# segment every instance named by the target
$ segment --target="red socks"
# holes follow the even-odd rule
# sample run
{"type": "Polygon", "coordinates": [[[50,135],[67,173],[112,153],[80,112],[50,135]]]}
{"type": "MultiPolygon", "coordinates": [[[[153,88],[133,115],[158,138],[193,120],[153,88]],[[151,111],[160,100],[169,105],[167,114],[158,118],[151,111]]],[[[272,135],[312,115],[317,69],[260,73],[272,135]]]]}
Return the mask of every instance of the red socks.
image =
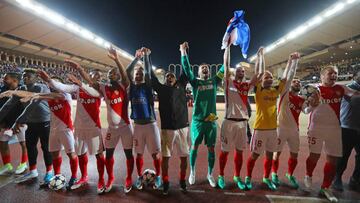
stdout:
{"type": "Polygon", "coordinates": [[[311,157],[307,158],[306,163],[306,175],[310,176],[311,177],[312,177],[314,169],[315,169],[317,162],[318,161],[314,161],[309,158],[311,157]]]}
{"type": "Polygon", "coordinates": [[[184,181],[186,177],[186,170],[181,170],[180,173],[180,181],[184,181]]]}
{"type": "Polygon", "coordinates": [[[335,177],[336,171],[336,166],[333,164],[329,162],[326,162],[324,168],[324,175],[323,182],[321,186],[321,188],[329,188],[331,186],[333,178],[335,177]]]}
{"type": "Polygon", "coordinates": [[[138,155],[136,158],[136,164],[138,176],[141,176],[142,175],[142,171],[143,165],[144,164],[143,161],[143,157],[141,156],[139,157],[138,155]]]}
{"type": "Polygon", "coordinates": [[[264,162],[264,176],[265,178],[269,178],[271,170],[272,163],[272,159],[269,159],[265,157],[264,162]]]}
{"type": "Polygon", "coordinates": [[[78,161],[78,157],[76,156],[71,158],[70,159],[70,164],[71,172],[71,176],[72,178],[76,178],[77,177],[78,161]]]}
{"type": "Polygon", "coordinates": [[[272,160],[272,172],[276,173],[277,174],[279,166],[279,159],[275,160],[272,160]]]}
{"type": "Polygon", "coordinates": [[[291,156],[288,160],[288,174],[292,176],[296,167],[298,162],[296,158],[291,158],[291,156]]]}
{"type": "Polygon", "coordinates": [[[105,163],[105,159],[104,155],[101,154],[101,155],[96,156],[97,162],[97,168],[99,176],[99,180],[103,180],[104,178],[104,171],[105,163]]]}
{"type": "Polygon", "coordinates": [[[253,160],[251,156],[250,155],[247,161],[247,176],[251,177],[252,176],[252,172],[255,165],[256,160],[254,158],[253,160]]]}
{"type": "Polygon", "coordinates": [[[159,176],[160,175],[160,171],[161,161],[160,159],[154,159],[153,162],[153,164],[155,168],[156,176],[159,176]]]}
{"type": "Polygon", "coordinates": [[[2,153],[1,157],[2,156],[3,163],[4,165],[7,164],[11,162],[11,158],[10,154],[3,155],[2,153]]]}
{"type": "Polygon", "coordinates": [[[21,163],[26,163],[28,161],[28,157],[27,153],[23,153],[21,157],[21,163]]]}
{"type": "MultiPolygon", "coordinates": [[[[48,172],[52,171],[53,167],[52,165],[48,165],[47,167],[46,165],[46,172],[48,172]]],[[[36,165],[34,165],[34,169],[36,169],[36,165]]],[[[30,168],[31,168],[31,167],[30,166],[30,168]]]]}
{"type": "Polygon", "coordinates": [[[54,171],[55,175],[61,174],[61,170],[62,158],[60,155],[59,157],[53,158],[53,163],[54,171]]]}
{"type": "Polygon", "coordinates": [[[129,180],[131,180],[134,167],[134,158],[132,157],[128,159],[126,159],[127,171],[127,175],[126,179],[129,180]]]}
{"type": "Polygon", "coordinates": [[[220,175],[223,176],[224,176],[224,170],[227,162],[228,156],[228,152],[221,151],[220,155],[219,156],[219,161],[220,175]]]}
{"type": "MultiPolygon", "coordinates": [[[[33,165],[29,165],[29,169],[31,172],[32,170],[36,170],[37,168],[36,164],[33,165]]],[[[46,166],[48,168],[48,166],[46,166]]],[[[47,170],[48,173],[48,170],[47,170]]],[[[50,166],[52,166],[50,165],[50,166]]],[[[52,167],[51,167],[52,168],[52,167]]]]}
{"type": "Polygon", "coordinates": [[[240,171],[242,167],[243,160],[242,153],[238,153],[236,150],[234,153],[234,168],[235,166],[234,176],[239,177],[240,175],[240,171]]]}
{"type": "Polygon", "coordinates": [[[86,152],[85,154],[78,156],[79,163],[79,167],[82,175],[82,177],[87,177],[88,175],[87,168],[88,160],[88,156],[86,152]]]}
{"type": "Polygon", "coordinates": [[[108,178],[109,180],[114,179],[113,167],[114,163],[114,159],[113,157],[107,158],[109,157],[106,157],[105,161],[106,171],[107,169],[108,178]]]}

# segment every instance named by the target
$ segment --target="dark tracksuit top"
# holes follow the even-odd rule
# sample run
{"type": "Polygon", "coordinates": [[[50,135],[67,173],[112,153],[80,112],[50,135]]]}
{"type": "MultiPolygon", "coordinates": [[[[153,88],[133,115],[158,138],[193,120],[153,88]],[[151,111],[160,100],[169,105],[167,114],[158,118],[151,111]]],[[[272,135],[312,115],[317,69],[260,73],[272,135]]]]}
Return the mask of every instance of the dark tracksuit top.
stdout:
{"type": "Polygon", "coordinates": [[[179,79],[173,87],[167,85],[161,84],[153,72],[151,70],[151,84],[154,90],[157,92],[159,101],[159,107],[161,123],[161,129],[172,130],[177,130],[189,126],[188,117],[188,113],[186,97],[186,90],[187,78],[185,74],[182,74],[179,79]]]}

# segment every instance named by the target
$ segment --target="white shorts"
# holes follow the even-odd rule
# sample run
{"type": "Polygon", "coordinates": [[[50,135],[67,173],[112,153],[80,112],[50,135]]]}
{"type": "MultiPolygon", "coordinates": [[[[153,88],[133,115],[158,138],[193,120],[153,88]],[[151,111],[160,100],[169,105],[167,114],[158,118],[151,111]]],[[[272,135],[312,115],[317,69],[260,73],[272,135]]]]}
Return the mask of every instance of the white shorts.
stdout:
{"type": "Polygon", "coordinates": [[[90,156],[91,155],[98,154],[104,151],[104,147],[102,137],[101,135],[95,137],[82,139],[83,138],[76,137],[76,151],[77,155],[82,155],[88,152],[90,156]]]}
{"type": "Polygon", "coordinates": [[[135,152],[139,154],[143,154],[146,146],[149,153],[152,154],[159,153],[160,151],[161,144],[160,143],[160,135],[158,127],[156,122],[155,122],[143,125],[139,124],[135,124],[134,131],[134,138],[135,152]]]}
{"type": "Polygon", "coordinates": [[[25,133],[28,127],[26,124],[24,126],[20,127],[20,132],[18,133],[13,133],[13,130],[11,129],[1,129],[0,134],[0,141],[5,142],[10,141],[12,138],[12,136],[17,136],[18,141],[21,142],[25,142],[25,133]]]}
{"type": "Polygon", "coordinates": [[[253,136],[252,137],[250,146],[251,152],[253,152],[257,154],[261,154],[265,151],[274,152],[276,152],[278,148],[277,134],[277,130],[273,129],[275,130],[254,130],[253,136]]]}
{"type": "Polygon", "coordinates": [[[312,129],[308,130],[308,140],[309,148],[311,153],[320,154],[321,154],[322,150],[323,144],[325,144],[325,153],[328,155],[337,157],[341,157],[343,156],[342,151],[342,145],[341,128],[330,128],[328,129],[315,129],[317,130],[312,129]]]}
{"type": "Polygon", "coordinates": [[[104,140],[105,148],[110,149],[111,149],[115,148],[120,138],[122,143],[123,149],[132,149],[133,147],[133,129],[132,124],[128,124],[130,125],[123,125],[118,128],[116,128],[109,126],[106,134],[104,140]]]}
{"type": "Polygon", "coordinates": [[[289,149],[291,153],[297,153],[299,152],[299,148],[300,142],[299,133],[298,129],[282,128],[278,128],[277,130],[278,138],[277,136],[278,146],[278,151],[281,152],[286,142],[288,143],[289,149]]]}
{"type": "Polygon", "coordinates": [[[60,151],[64,148],[66,154],[75,152],[75,139],[73,133],[74,132],[70,129],[65,129],[67,130],[50,130],[49,143],[49,151],[51,152],[60,151]]]}
{"type": "Polygon", "coordinates": [[[171,156],[173,152],[174,144],[175,146],[177,151],[177,155],[181,157],[185,157],[189,155],[189,147],[188,143],[189,131],[188,127],[186,127],[181,129],[175,130],[161,130],[161,148],[162,156],[165,157],[171,157],[171,156]]]}
{"type": "Polygon", "coordinates": [[[245,150],[246,148],[247,132],[247,122],[245,121],[234,121],[225,119],[222,123],[220,136],[221,144],[221,150],[227,152],[229,152],[233,146],[238,150],[245,150]]]}

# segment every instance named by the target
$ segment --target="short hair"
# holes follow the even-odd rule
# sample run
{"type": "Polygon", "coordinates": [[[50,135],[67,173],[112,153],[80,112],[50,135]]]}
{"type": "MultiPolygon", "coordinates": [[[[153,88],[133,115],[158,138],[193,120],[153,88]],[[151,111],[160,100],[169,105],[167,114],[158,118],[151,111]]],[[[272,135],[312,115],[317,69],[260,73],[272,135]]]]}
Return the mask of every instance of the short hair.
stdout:
{"type": "Polygon", "coordinates": [[[166,70],[165,75],[170,74],[176,75],[175,74],[173,71],[167,71],[166,70]]]}
{"type": "Polygon", "coordinates": [[[37,69],[30,68],[27,68],[23,69],[23,71],[24,73],[37,74],[37,69]]]}
{"type": "Polygon", "coordinates": [[[21,75],[19,73],[13,72],[8,72],[10,73],[6,73],[5,76],[9,76],[10,78],[15,79],[19,81],[21,80],[21,75]]]}
{"type": "Polygon", "coordinates": [[[144,71],[145,69],[140,65],[138,65],[134,67],[134,71],[136,69],[140,69],[144,71]]]}
{"type": "Polygon", "coordinates": [[[338,72],[338,68],[335,66],[329,65],[331,66],[327,66],[322,69],[321,68],[320,75],[324,75],[325,73],[331,69],[336,70],[334,71],[338,72]]]}

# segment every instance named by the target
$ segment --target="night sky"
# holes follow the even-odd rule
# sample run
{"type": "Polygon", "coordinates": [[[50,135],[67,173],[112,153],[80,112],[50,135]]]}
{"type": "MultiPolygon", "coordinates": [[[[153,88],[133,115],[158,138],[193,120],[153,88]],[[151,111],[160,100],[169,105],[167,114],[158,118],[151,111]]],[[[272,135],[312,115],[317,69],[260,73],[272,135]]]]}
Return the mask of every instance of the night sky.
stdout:
{"type": "MultiPolygon", "coordinates": [[[[143,46],[149,47],[152,51],[152,58],[153,64],[159,67],[167,67],[170,63],[180,63],[179,44],[184,41],[188,41],[190,46],[190,57],[191,63],[222,63],[222,56],[221,43],[227,23],[233,15],[233,11],[241,9],[246,11],[245,18],[251,29],[251,40],[248,56],[256,53],[257,48],[262,45],[266,46],[299,25],[336,2],[336,0],[211,0],[113,0],[37,0],[45,5],[118,46],[133,55],[136,49],[143,46]]],[[[242,61],[240,49],[237,47],[232,49],[232,64],[242,61]]]]}

